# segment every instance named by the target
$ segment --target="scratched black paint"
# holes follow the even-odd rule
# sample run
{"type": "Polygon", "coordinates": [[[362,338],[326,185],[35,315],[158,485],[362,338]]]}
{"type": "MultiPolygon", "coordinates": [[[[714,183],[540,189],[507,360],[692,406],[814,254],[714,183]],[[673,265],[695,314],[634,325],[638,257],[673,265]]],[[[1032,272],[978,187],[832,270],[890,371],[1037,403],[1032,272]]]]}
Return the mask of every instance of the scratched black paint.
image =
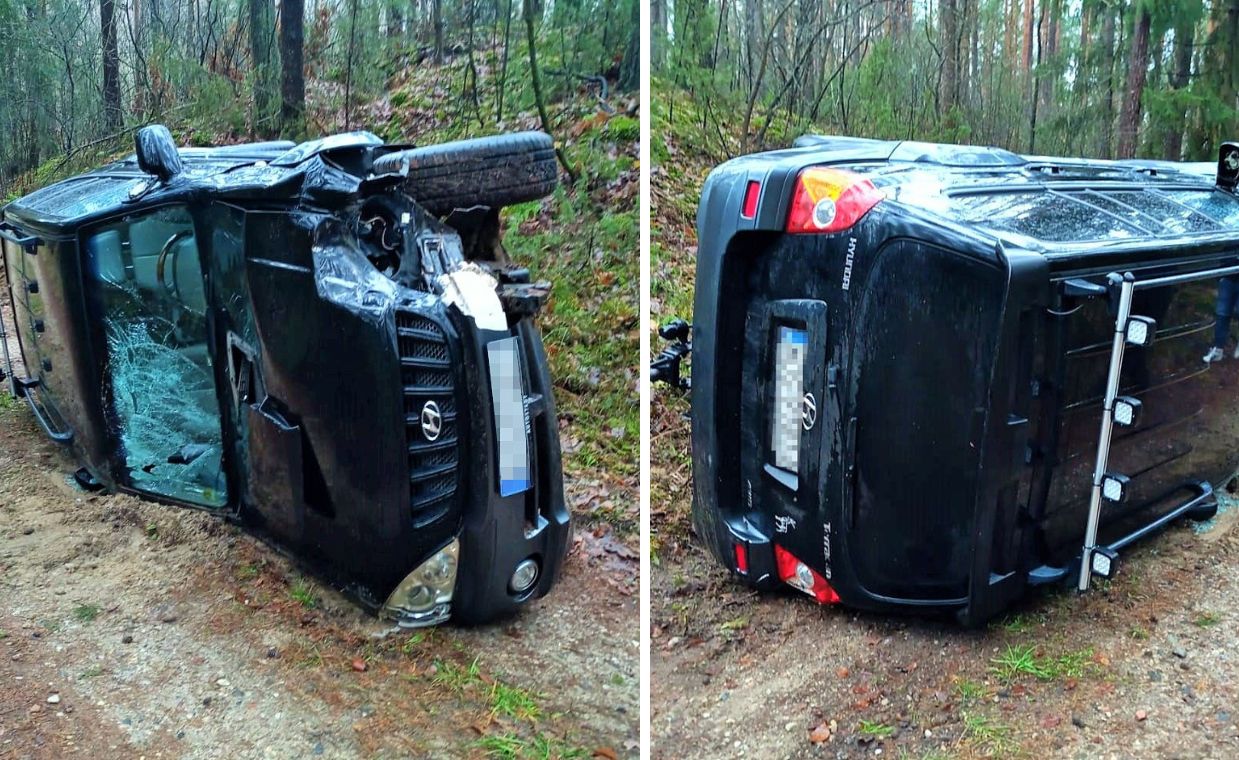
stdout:
{"type": "MultiPolygon", "coordinates": [[[[772,543],[778,543],[827,578],[847,605],[884,610],[916,608],[955,614],[963,623],[980,624],[1044,578],[1073,578],[1084,531],[1113,321],[1106,296],[1068,295],[1065,280],[1104,283],[1108,272],[1132,272],[1137,279],[1239,265],[1239,198],[1215,186],[1214,166],[1026,157],[992,149],[817,137],[802,139],[791,149],[742,157],[716,168],[704,186],[699,213],[692,394],[695,527],[720,562],[735,571],[735,545],[747,547],[748,583],[776,588],[772,543]],[[818,398],[819,421],[803,438],[798,483],[768,468],[771,325],[812,326],[805,387],[818,398]],[[820,236],[782,234],[798,171],[826,163],[868,177],[887,197],[850,231],[820,236]],[[743,219],[739,205],[750,180],[763,186],[756,219],[743,219]]],[[[1118,540],[1186,501],[1202,480],[1221,488],[1239,471],[1239,410],[1234,403],[1239,359],[1210,365],[1202,362],[1212,340],[1218,282],[1210,280],[1138,292],[1134,312],[1159,319],[1159,338],[1149,350],[1131,350],[1123,367],[1122,392],[1142,398],[1146,415],[1135,429],[1116,431],[1110,466],[1134,479],[1127,503],[1103,508],[1101,540],[1118,540]]]]}
{"type": "MultiPolygon", "coordinates": [[[[185,149],[160,161],[181,169],[162,183],[141,169],[135,156],[38,191],[4,207],[0,219],[5,268],[21,351],[5,369],[11,390],[27,398],[48,432],[67,443],[92,477],[105,487],[169,501],[168,495],[145,493],[124,462],[115,405],[130,402],[103,390],[111,366],[104,314],[86,267],[96,254],[85,246],[103,226],[162,208],[187,208],[192,216],[206,299],[207,346],[221,420],[227,503],[216,512],[234,517],[282,546],[373,609],[406,575],[454,537],[461,539],[461,560],[452,618],[466,623],[491,619],[547,592],[556,581],[567,546],[569,516],[563,500],[558,434],[547,364],[524,286],[501,285],[503,302],[523,305],[508,312],[506,330],[482,329],[428,284],[444,265],[471,256],[490,263],[495,250],[464,250],[495,244],[496,215],[475,209],[452,228],[426,212],[393,175],[369,171],[375,160],[398,150],[366,132],[303,143],[267,143],[216,149],[185,149]],[[519,337],[533,410],[534,489],[508,498],[497,495],[486,343],[508,335],[519,337]],[[409,403],[421,408],[420,383],[429,372],[448,392],[437,403],[454,411],[450,426],[457,444],[436,455],[435,494],[448,496],[417,512],[417,471],[411,473],[409,403]],[[396,315],[425,334],[445,336],[447,365],[439,369],[410,369],[399,343],[396,315]],[[511,570],[526,557],[537,557],[542,571],[535,589],[516,598],[507,589],[511,570]],[[378,249],[400,228],[400,271],[381,272],[394,253],[378,249]],[[375,231],[376,213],[386,227],[375,231]]],[[[529,134],[520,138],[536,146],[545,141],[529,134]]]]}

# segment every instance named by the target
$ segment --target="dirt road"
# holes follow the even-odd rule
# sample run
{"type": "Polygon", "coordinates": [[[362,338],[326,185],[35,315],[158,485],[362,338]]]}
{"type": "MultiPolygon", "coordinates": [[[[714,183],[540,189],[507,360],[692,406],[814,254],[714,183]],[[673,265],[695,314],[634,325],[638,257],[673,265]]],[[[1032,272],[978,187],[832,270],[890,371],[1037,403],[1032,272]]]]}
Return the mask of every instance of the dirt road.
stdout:
{"type": "Polygon", "coordinates": [[[887,756],[921,758],[997,756],[1005,757],[1103,758],[1152,757],[1232,758],[1239,756],[1239,643],[1239,611],[1239,533],[1232,508],[1199,533],[1182,526],[1131,553],[1118,578],[1082,597],[1066,590],[1037,596],[984,631],[965,631],[950,623],[862,614],[817,605],[796,594],[755,594],[732,582],[695,544],[665,544],[653,587],[653,726],[657,758],[744,756],[771,758],[887,756]]]}
{"type": "Polygon", "coordinates": [[[583,528],[557,591],[505,625],[469,630],[447,627],[416,633],[392,631],[341,597],[302,575],[289,560],[232,526],[207,515],[141,501],[128,496],[84,494],[68,477],[74,468],[67,456],[42,436],[25,409],[12,403],[0,408],[0,758],[161,758],[542,757],[637,756],[638,684],[637,565],[624,543],[583,528]]]}

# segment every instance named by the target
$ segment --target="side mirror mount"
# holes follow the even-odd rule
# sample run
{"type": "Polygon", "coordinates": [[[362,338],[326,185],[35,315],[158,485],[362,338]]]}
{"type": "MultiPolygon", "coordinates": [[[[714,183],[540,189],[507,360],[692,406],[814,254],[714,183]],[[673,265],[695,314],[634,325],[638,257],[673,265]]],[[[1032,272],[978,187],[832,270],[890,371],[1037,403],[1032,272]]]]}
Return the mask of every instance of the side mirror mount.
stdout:
{"type": "Polygon", "coordinates": [[[1233,193],[1239,185],[1239,143],[1233,142],[1226,142],[1221,145],[1220,151],[1216,184],[1220,188],[1233,193]]]}
{"type": "Polygon", "coordinates": [[[182,163],[174,140],[169,130],[164,125],[152,125],[141,128],[135,135],[135,148],[138,165],[143,172],[154,176],[165,183],[182,172],[182,163]]]}

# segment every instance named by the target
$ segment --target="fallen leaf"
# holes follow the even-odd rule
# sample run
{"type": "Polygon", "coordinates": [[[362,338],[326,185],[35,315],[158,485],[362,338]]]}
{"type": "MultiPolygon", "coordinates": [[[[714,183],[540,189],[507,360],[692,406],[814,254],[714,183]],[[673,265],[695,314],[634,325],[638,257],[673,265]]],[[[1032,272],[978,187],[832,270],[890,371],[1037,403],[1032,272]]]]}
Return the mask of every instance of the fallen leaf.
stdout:
{"type": "Polygon", "coordinates": [[[849,676],[850,672],[847,667],[841,667],[836,670],[837,677],[841,679],[845,679],[849,676]]]}
{"type": "Polygon", "coordinates": [[[822,723],[812,730],[809,735],[810,741],[814,744],[820,744],[829,740],[831,736],[831,732],[829,727],[826,723],[822,723]]]}
{"type": "Polygon", "coordinates": [[[363,672],[367,670],[367,665],[365,661],[361,658],[357,658],[352,661],[352,666],[353,670],[359,672],[363,672]]]}
{"type": "Polygon", "coordinates": [[[1046,715],[1041,721],[1041,727],[1045,729],[1051,729],[1056,727],[1061,724],[1062,720],[1061,716],[1051,715],[1046,715]]]}
{"type": "Polygon", "coordinates": [[[618,756],[616,752],[609,747],[599,747],[592,752],[592,757],[597,758],[603,758],[606,760],[618,760],[618,756]]]}

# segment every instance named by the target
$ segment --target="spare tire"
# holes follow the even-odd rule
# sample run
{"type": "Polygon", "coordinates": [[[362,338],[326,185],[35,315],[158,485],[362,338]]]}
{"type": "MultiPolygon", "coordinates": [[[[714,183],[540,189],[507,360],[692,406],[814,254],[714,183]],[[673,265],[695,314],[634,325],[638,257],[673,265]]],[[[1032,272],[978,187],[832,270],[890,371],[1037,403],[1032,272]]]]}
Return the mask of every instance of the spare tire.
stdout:
{"type": "Polygon", "coordinates": [[[552,138],[545,133],[533,131],[500,135],[403,150],[384,155],[374,161],[373,174],[400,174],[404,176],[403,188],[420,204],[433,214],[446,215],[453,210],[483,206],[497,208],[539,199],[549,195],[556,188],[558,171],[552,138]]]}

